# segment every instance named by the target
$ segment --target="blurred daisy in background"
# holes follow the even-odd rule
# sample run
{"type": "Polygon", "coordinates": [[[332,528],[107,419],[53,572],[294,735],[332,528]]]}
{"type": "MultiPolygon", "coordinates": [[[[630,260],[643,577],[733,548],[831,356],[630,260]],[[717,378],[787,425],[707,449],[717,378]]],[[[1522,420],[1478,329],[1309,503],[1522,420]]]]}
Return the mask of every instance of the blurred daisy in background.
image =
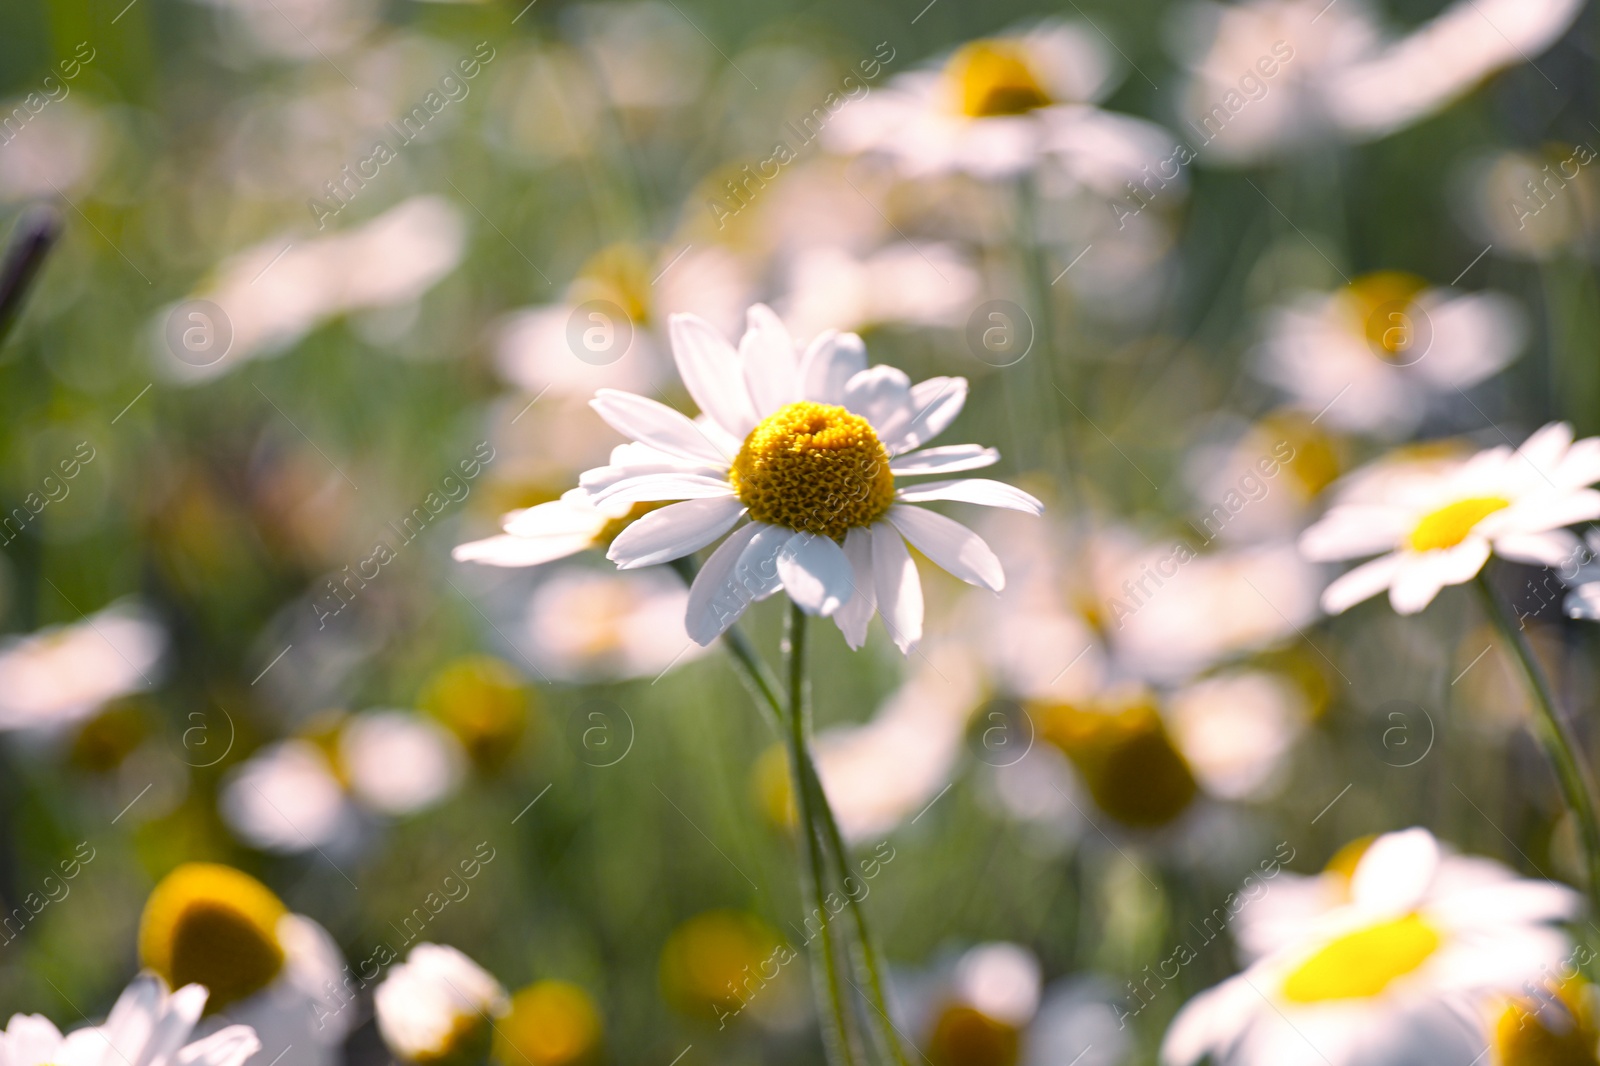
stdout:
{"type": "Polygon", "coordinates": [[[0,645],[0,730],[49,729],[80,721],[121,695],[153,688],[167,643],[166,631],[136,603],[126,602],[112,605],[76,623],[45,628],[29,635],[7,637],[0,645]]]}
{"type": "Polygon", "coordinates": [[[1510,870],[1484,859],[1458,860],[1447,867],[1447,853],[1425,829],[1413,829],[1380,837],[1362,852],[1349,877],[1348,900],[1279,925],[1282,936],[1257,936],[1265,951],[1242,973],[1195,997],[1176,1016],[1163,1042],[1162,1059],[1171,1066],[1186,1066],[1208,1056],[1219,1065],[1322,1063],[1328,1066],[1371,1062],[1458,1063],[1482,1057],[1488,1040],[1486,1008],[1537,984],[1561,966],[1570,949],[1569,939],[1553,925],[1578,915],[1580,898],[1566,886],[1517,878],[1510,870]]]}
{"type": "Polygon", "coordinates": [[[315,739],[290,739],[267,745],[224,775],[218,810],[239,837],[251,845],[273,852],[294,853],[332,845],[352,846],[362,823],[362,812],[398,819],[437,805],[455,791],[463,777],[463,754],[453,735],[435,722],[408,711],[366,711],[311,730],[315,739]]]}
{"type": "Polygon", "coordinates": [[[1527,337],[1524,316],[1515,301],[1498,293],[1463,294],[1430,286],[1421,278],[1394,271],[1365,275],[1332,294],[1309,295],[1271,314],[1254,368],[1261,377],[1287,392],[1295,405],[1339,428],[1392,436],[1407,434],[1425,418],[1434,395],[1450,396],[1475,385],[1506,366],[1521,351],[1527,337]]]}
{"type": "Polygon", "coordinates": [[[789,279],[787,293],[775,303],[787,327],[796,336],[815,336],[830,328],[853,332],[883,325],[951,327],[964,323],[981,282],[978,273],[954,246],[933,242],[914,244],[901,240],[860,256],[838,247],[818,247],[799,250],[787,264],[789,279]]]}
{"type": "Polygon", "coordinates": [[[690,640],[683,625],[689,592],[677,577],[654,571],[639,573],[598,571],[574,567],[560,571],[539,584],[528,601],[522,649],[540,674],[554,680],[587,682],[657,677],[671,667],[698,658],[706,649],[690,640]]]}
{"type": "Polygon", "coordinates": [[[210,991],[207,1009],[218,1021],[248,1024],[260,1038],[260,1050],[248,1061],[254,1066],[333,1066],[341,1060],[343,1039],[357,1019],[337,998],[344,966],[343,956],[329,934],[313,920],[291,912],[265,885],[238,870],[223,865],[191,862],[176,867],[156,885],[146,902],[140,922],[138,940],[140,962],[172,986],[200,984],[210,991]]]}
{"type": "Polygon", "coordinates": [[[230,1025],[192,1042],[188,1042],[206,1006],[208,995],[205,987],[192,983],[170,993],[157,975],[142,973],[122,992],[103,1024],[85,1026],[63,1036],[49,1020],[39,1014],[14,1014],[0,1037],[0,1058],[9,1066],[111,1066],[136,1062],[143,1066],[242,1066],[262,1045],[248,1025],[230,1025]]]}
{"type": "Polygon", "coordinates": [[[410,949],[405,962],[392,967],[374,994],[374,1009],[378,1030],[386,1047],[400,1062],[419,1066],[484,1062],[493,1044],[495,1019],[505,1016],[512,1006],[507,992],[494,977],[456,948],[423,942],[410,949]]]}
{"type": "Polygon", "coordinates": [[[1009,941],[977,944],[924,970],[898,975],[897,986],[902,990],[903,1030],[931,1062],[959,1066],[1017,1063],[1027,1066],[1044,1066],[1049,1063],[1074,1063],[1078,1066],[1113,1066],[1124,1061],[1133,1047],[1127,1033],[1121,1030],[1104,989],[1092,979],[1064,979],[1046,987],[1040,961],[1029,948],[1009,941]]]}
{"type": "Polygon", "coordinates": [[[1379,555],[1336,579],[1322,594],[1322,608],[1335,615],[1387,589],[1392,607],[1400,614],[1412,614],[1424,609],[1444,586],[1464,583],[1477,575],[1492,553],[1535,565],[1558,567],[1568,564],[1579,544],[1575,536],[1561,527],[1600,517],[1600,492],[1587,487],[1600,480],[1600,437],[1574,442],[1570,425],[1552,422],[1532,435],[1515,451],[1503,444],[1461,460],[1381,480],[1356,480],[1355,490],[1338,495],[1328,513],[1300,537],[1301,550],[1314,561],[1333,561],[1379,555]]]}
{"type": "Polygon", "coordinates": [[[1322,0],[1250,0],[1238,4],[1196,3],[1180,11],[1169,36],[1190,74],[1182,110],[1203,159],[1245,164],[1334,137],[1359,141],[1384,136],[1442,110],[1500,69],[1533,60],[1566,30],[1582,6],[1582,0],[1460,0],[1402,37],[1385,34],[1367,4],[1354,0],[1329,5],[1322,0]]]}
{"type": "Polygon", "coordinates": [[[983,479],[943,480],[897,488],[895,478],[969,471],[998,461],[998,452],[971,444],[918,450],[955,420],[967,398],[964,378],[933,378],[913,387],[904,372],[886,365],[867,369],[865,348],[856,335],[823,333],[801,355],[780,319],[762,304],[754,306],[738,350],[702,320],[685,314],[672,319],[673,352],[686,386],[703,413],[696,421],[645,397],[603,389],[592,405],[611,426],[634,442],[620,449],[623,461],[584,473],[580,483],[600,503],[683,501],[653,511],[628,526],[612,543],[607,556],[625,570],[689,556],[733,531],[702,567],[690,591],[686,629],[696,643],[708,644],[735,622],[749,604],[782,588],[806,612],[834,617],[852,648],[863,645],[871,615],[880,611],[897,646],[906,653],[922,635],[922,591],[906,542],[961,580],[998,592],[1005,575],[995,554],[968,528],[915,504],[946,499],[1040,514],[1040,501],[1004,483],[983,479]]]}
{"type": "Polygon", "coordinates": [[[541,565],[593,548],[607,547],[629,520],[648,510],[634,503],[597,501],[582,488],[567,490],[559,499],[508,513],[502,519],[503,534],[459,545],[452,550],[452,557],[459,561],[507,567],[519,567],[541,565]]]}
{"type": "Polygon", "coordinates": [[[466,228],[459,210],[437,196],[417,196],[358,226],[317,238],[277,235],[224,261],[193,296],[219,306],[226,321],[194,323],[192,336],[193,356],[179,354],[168,346],[169,307],[153,320],[152,341],[158,366],[169,378],[190,383],[212,379],[257,356],[280,353],[329,320],[352,312],[411,304],[457,267],[465,248],[466,228]]]}
{"type": "Polygon", "coordinates": [[[1594,139],[1576,143],[1547,142],[1539,151],[1503,151],[1481,157],[1467,164],[1455,181],[1456,213],[1466,230],[1492,244],[1497,256],[1545,262],[1570,254],[1585,256],[1592,250],[1600,213],[1600,186],[1596,185],[1594,139]]]}
{"type": "Polygon", "coordinates": [[[493,1059],[501,1066],[573,1066],[594,1060],[603,1043],[602,1019],[593,998],[581,987],[566,981],[543,980],[523,988],[510,997],[509,1012],[496,1024],[493,1045],[493,1059]]]}
{"type": "Polygon", "coordinates": [[[886,154],[907,177],[925,177],[960,171],[982,178],[999,178],[1032,169],[1046,155],[1069,171],[1091,179],[1103,175],[1106,164],[1130,152],[1141,154],[1140,163],[1153,162],[1167,153],[1142,156],[1153,135],[1170,152],[1172,139],[1148,121],[1101,111],[1092,105],[1111,91],[1116,74],[1101,41],[1088,30],[1056,20],[1019,32],[967,42],[936,66],[895,76],[882,88],[842,110],[824,132],[824,143],[836,152],[886,154]]]}

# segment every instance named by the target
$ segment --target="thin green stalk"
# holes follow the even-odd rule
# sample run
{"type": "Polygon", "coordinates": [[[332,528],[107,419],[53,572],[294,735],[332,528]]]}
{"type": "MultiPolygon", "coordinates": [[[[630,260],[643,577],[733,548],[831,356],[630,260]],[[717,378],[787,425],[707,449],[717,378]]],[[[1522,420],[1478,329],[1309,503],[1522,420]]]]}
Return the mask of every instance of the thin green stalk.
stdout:
{"type": "MultiPolygon", "coordinates": [[[[845,890],[845,896],[857,937],[861,966],[866,978],[870,1002],[882,1021],[881,1036],[897,1066],[908,1066],[903,1047],[896,1035],[888,1007],[884,969],[860,901],[845,890]]],[[[731,626],[721,637],[743,681],[780,735],[793,723],[785,721],[785,704],[780,694],[777,682],[742,630],[731,626]]],[[[807,744],[799,752],[799,775],[796,779],[810,793],[823,830],[823,841],[842,876],[849,868],[848,853],[807,744]]],[[[696,569],[692,560],[685,557],[671,564],[687,584],[692,584],[696,569]]]]}
{"type": "Polygon", "coordinates": [[[1043,426],[1061,426],[1063,436],[1047,435],[1046,442],[1053,454],[1027,456],[1033,465],[1047,464],[1052,468],[1066,471],[1069,482],[1075,483],[1076,472],[1074,464],[1080,454],[1077,410],[1063,414],[1056,392],[1057,388],[1070,399],[1080,393],[1080,383],[1068,357],[1058,357],[1053,281],[1049,278],[1045,252],[1040,233],[1039,198],[1036,179],[1030,170],[1019,179],[1017,190],[1017,238],[1034,313],[1037,317],[1034,333],[1033,375],[1042,378],[1032,403],[1043,406],[1043,426]]]}
{"type": "MultiPolygon", "coordinates": [[[[826,876],[826,863],[815,815],[815,807],[810,788],[796,788],[796,800],[808,862],[806,882],[809,898],[808,903],[818,920],[817,936],[824,973],[820,981],[832,1014],[833,1027],[826,1030],[831,1051],[848,1066],[855,1062],[851,1025],[841,982],[839,962],[824,897],[823,887],[826,876]]],[[[797,605],[792,605],[787,628],[789,739],[792,777],[798,782],[806,780],[802,766],[807,748],[804,691],[806,616],[797,605]]]]}
{"type": "Polygon", "coordinates": [[[1582,761],[1580,744],[1559,712],[1548,681],[1521,626],[1510,615],[1494,594],[1485,574],[1481,570],[1475,581],[1487,613],[1504,642],[1514,653],[1532,695],[1536,711],[1535,732],[1553,766],[1566,803],[1577,820],[1587,876],[1592,913],[1600,915],[1600,818],[1597,819],[1594,786],[1582,761]]]}

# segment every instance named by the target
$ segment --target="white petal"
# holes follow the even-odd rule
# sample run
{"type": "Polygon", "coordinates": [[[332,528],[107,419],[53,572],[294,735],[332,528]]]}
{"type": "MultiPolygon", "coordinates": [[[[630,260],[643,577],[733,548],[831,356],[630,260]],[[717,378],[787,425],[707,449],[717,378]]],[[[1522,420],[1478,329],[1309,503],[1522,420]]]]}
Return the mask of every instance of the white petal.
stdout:
{"type": "Polygon", "coordinates": [[[623,480],[593,494],[596,502],[610,501],[617,504],[671,500],[704,499],[734,494],[727,480],[699,475],[664,473],[647,475],[623,480]]]}
{"type": "Polygon", "coordinates": [[[974,444],[965,444],[925,449],[896,457],[890,464],[890,472],[897,476],[913,476],[925,474],[948,473],[977,469],[989,466],[999,461],[1000,455],[996,449],[974,444]]]}
{"type": "Polygon", "coordinates": [[[709,323],[692,314],[680,313],[669,317],[669,331],[674,358],[685,386],[701,410],[735,437],[742,440],[753,429],[757,419],[746,387],[738,353],[709,323]]]}
{"type": "Polygon", "coordinates": [[[785,590],[793,601],[809,614],[827,616],[833,614],[851,597],[853,589],[853,571],[850,562],[839,545],[829,537],[803,532],[792,535],[777,556],[777,570],[785,590]]]}
{"type": "MultiPolygon", "coordinates": [[[[725,473],[725,464],[715,466],[664,456],[662,462],[616,464],[588,469],[580,474],[579,485],[591,507],[597,504],[605,497],[606,491],[619,483],[655,474],[690,475],[721,479],[725,473]]],[[[626,510],[626,506],[607,508],[613,512],[626,510]]]]}
{"type": "Polygon", "coordinates": [[[205,1038],[182,1048],[175,1057],[175,1066],[241,1066],[261,1048],[261,1043],[253,1029],[247,1025],[231,1025],[205,1038]]]}
{"type": "Polygon", "coordinates": [[[923,597],[915,565],[898,530],[888,522],[879,522],[870,527],[872,542],[872,567],[879,611],[895,644],[905,653],[922,638],[923,597]]]}
{"type": "Polygon", "coordinates": [[[1439,866],[1440,853],[1437,841],[1426,829],[1413,828],[1404,831],[1385,834],[1374,841],[1361,857],[1351,880],[1352,898],[1361,906],[1388,912],[1401,913],[1413,910],[1425,895],[1439,866]]]}
{"type": "Polygon", "coordinates": [[[802,399],[834,405],[843,405],[848,382],[857,374],[867,369],[865,345],[857,334],[828,331],[814,339],[802,358],[799,371],[802,399]]]}
{"type": "Polygon", "coordinates": [[[1600,620],[1600,582],[1590,582],[1577,587],[1565,598],[1564,609],[1569,618],[1592,620],[1600,620]]]}
{"type": "Polygon", "coordinates": [[[940,434],[953,422],[964,406],[968,391],[968,384],[965,378],[953,377],[941,377],[926,380],[913,387],[910,394],[912,416],[902,425],[893,425],[880,432],[880,438],[892,455],[911,451],[940,434]]]}
{"type": "Polygon", "coordinates": [[[1401,555],[1391,554],[1370,561],[1354,568],[1328,585],[1321,598],[1321,606],[1329,615],[1337,615],[1389,588],[1400,567],[1401,555]]]}
{"type": "Polygon", "coordinates": [[[1361,557],[1393,549],[1409,530],[1409,516],[1399,508],[1379,505],[1350,505],[1335,506],[1321,520],[1304,531],[1299,540],[1300,551],[1309,559],[1316,561],[1331,561],[1361,557]]]}
{"type": "Polygon", "coordinates": [[[1414,555],[1402,555],[1402,563],[1390,588],[1390,603],[1399,614],[1414,614],[1424,609],[1444,586],[1463,583],[1478,573],[1490,555],[1489,541],[1473,533],[1455,547],[1414,555]]]}
{"type": "Polygon", "coordinates": [[[883,443],[888,446],[887,434],[892,427],[895,431],[909,422],[912,412],[910,394],[911,389],[909,376],[897,368],[881,365],[859,372],[850,379],[845,389],[843,406],[868,420],[883,443]]]}
{"type": "Polygon", "coordinates": [[[728,531],[744,513],[744,506],[735,495],[710,499],[689,500],[650,512],[628,526],[613,542],[606,556],[623,570],[665,562],[685,556],[706,546],[728,531]]]}
{"type": "Polygon", "coordinates": [[[794,342],[782,321],[765,304],[756,304],[749,308],[747,315],[747,330],[740,342],[739,353],[750,398],[756,415],[762,417],[799,398],[797,364],[794,342]]]}
{"type": "Polygon", "coordinates": [[[997,593],[1004,588],[1005,580],[1002,566],[988,545],[975,533],[959,523],[923,508],[898,504],[891,506],[887,517],[912,545],[929,557],[933,562],[962,580],[997,593]]]}
{"type": "Polygon", "coordinates": [[[1499,526],[1521,532],[1536,532],[1576,523],[1600,518],[1600,491],[1585,488],[1557,494],[1542,493],[1518,503],[1485,519],[1483,528],[1487,531],[1499,526]]]}
{"type": "Polygon", "coordinates": [[[724,464],[732,457],[725,454],[684,415],[653,399],[610,389],[600,389],[590,405],[605,421],[620,433],[658,450],[690,461],[712,465],[724,464]]]}
{"type": "Polygon", "coordinates": [[[1022,490],[999,481],[968,478],[924,483],[907,487],[896,492],[897,499],[907,502],[945,500],[971,503],[1020,511],[1037,516],[1043,514],[1043,505],[1039,500],[1022,490]]]}
{"type": "Polygon", "coordinates": [[[688,636],[702,647],[707,646],[737,621],[753,598],[739,594],[734,575],[742,554],[759,532],[773,527],[752,523],[735,531],[714,551],[697,574],[690,588],[685,617],[685,625],[688,636]]]}
{"type": "Polygon", "coordinates": [[[1573,442],[1574,434],[1570,423],[1556,422],[1547,424],[1528,438],[1517,450],[1517,456],[1529,463],[1545,477],[1550,477],[1557,469],[1561,460],[1573,442]]]}
{"type": "Polygon", "coordinates": [[[472,562],[501,567],[523,567],[540,565],[575,554],[595,546],[595,535],[586,533],[532,537],[503,534],[459,545],[452,550],[452,559],[463,562],[472,562]]]}
{"type": "Polygon", "coordinates": [[[853,574],[853,592],[851,598],[832,616],[851,649],[859,649],[865,643],[868,625],[875,611],[877,602],[872,563],[872,536],[866,528],[852,527],[847,532],[843,549],[850,562],[853,574]]]}
{"type": "Polygon", "coordinates": [[[1509,559],[1566,570],[1580,558],[1581,544],[1575,534],[1563,529],[1536,533],[1507,534],[1493,539],[1493,549],[1496,554],[1509,559]]]}

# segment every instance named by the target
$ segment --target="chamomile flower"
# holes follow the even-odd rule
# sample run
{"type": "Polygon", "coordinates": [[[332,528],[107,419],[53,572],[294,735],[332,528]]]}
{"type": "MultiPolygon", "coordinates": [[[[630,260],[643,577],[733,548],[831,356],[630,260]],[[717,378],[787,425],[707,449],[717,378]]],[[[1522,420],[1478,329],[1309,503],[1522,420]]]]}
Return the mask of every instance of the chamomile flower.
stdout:
{"type": "Polygon", "coordinates": [[[971,41],[958,48],[938,66],[898,75],[881,89],[841,110],[824,133],[825,144],[842,153],[875,153],[889,156],[908,177],[929,177],[955,172],[996,179],[1021,172],[1047,157],[1083,184],[1120,193],[1122,181],[1138,179],[1141,164],[1153,164],[1172,150],[1172,139],[1157,125],[1092,106],[1113,88],[1115,71],[1103,47],[1086,29],[1053,21],[1029,30],[971,41]]]}
{"type": "Polygon", "coordinates": [[[410,951],[405,962],[392,968],[373,996],[378,1029],[386,1045],[399,1061],[417,1066],[468,1066],[485,1061],[493,1041],[493,1019],[509,1013],[510,997],[497,980],[460,951],[452,947],[421,942],[410,951]]]}
{"type": "Polygon", "coordinates": [[[1444,586],[1466,582],[1476,576],[1492,552],[1510,559],[1548,566],[1565,565],[1578,543],[1562,526],[1600,517],[1600,493],[1588,487],[1600,479],[1600,437],[1574,442],[1570,425],[1553,422],[1536,432],[1516,450],[1500,445],[1462,460],[1432,462],[1409,473],[1396,472],[1377,479],[1356,478],[1355,488],[1300,537],[1301,550],[1312,560],[1333,561],[1385,553],[1337,578],[1322,594],[1322,608],[1335,615],[1387,589],[1392,607],[1401,614],[1414,614],[1427,606],[1444,586]]]}
{"type": "Polygon", "coordinates": [[[170,993],[159,977],[146,973],[135,979],[119,997],[103,1025],[84,1027],[64,1036],[42,1015],[14,1014],[0,1037],[0,1061],[9,1066],[110,1066],[135,1062],[146,1066],[242,1066],[262,1045],[248,1025],[228,1025],[195,1042],[186,1042],[200,1019],[208,997],[207,988],[192,983],[170,993]]]}
{"type": "Polygon", "coordinates": [[[290,911],[264,884],[229,866],[207,863],[186,863],[171,871],[152,891],[141,918],[138,936],[140,961],[171,985],[199,984],[209,990],[208,1009],[228,1021],[247,1024],[260,1038],[255,1066],[330,1066],[339,1060],[342,1041],[354,1018],[330,995],[337,992],[344,962],[337,946],[321,925],[290,911]]]}
{"type": "Polygon", "coordinates": [[[867,369],[865,347],[856,335],[824,333],[801,354],[776,314],[756,304],[738,350],[694,315],[675,316],[670,323],[674,355],[685,385],[704,413],[695,420],[646,397],[602,389],[591,405],[611,426],[634,441],[613,451],[612,465],[587,471],[580,481],[597,506],[678,501],[636,519],[613,540],[607,556],[625,570],[680,559],[730,534],[705,563],[690,591],[686,624],[689,638],[705,646],[733,624],[750,603],[782,589],[806,612],[834,618],[851,647],[860,647],[876,610],[904,653],[922,636],[922,589],[906,541],[954,576],[997,593],[1006,581],[999,560],[975,532],[916,504],[944,499],[1041,514],[1041,502],[1011,485],[984,479],[952,479],[902,486],[896,478],[964,472],[996,463],[998,452],[974,444],[922,449],[960,414],[968,390],[963,378],[933,378],[913,386],[903,371],[883,365],[867,369]]]}
{"type": "Polygon", "coordinates": [[[1272,314],[1259,355],[1257,374],[1287,392],[1296,406],[1324,417],[1330,425],[1347,430],[1395,435],[1413,430],[1427,412],[1430,399],[1476,385],[1505,366],[1518,354],[1526,337],[1523,316],[1515,301],[1498,293],[1463,294],[1429,286],[1420,278],[1397,272],[1381,272],[1360,277],[1335,293],[1310,295],[1272,314]]]}
{"type": "Polygon", "coordinates": [[[1520,879],[1499,864],[1484,860],[1451,860],[1427,830],[1412,829],[1378,838],[1362,855],[1349,880],[1349,902],[1305,917],[1282,941],[1241,973],[1191,1000],[1177,1015],[1163,1042],[1162,1060],[1170,1066],[1186,1066],[1208,1055],[1217,1066],[1342,1066],[1359,1063],[1467,1063],[1484,1053],[1486,1008],[1555,970],[1569,951],[1567,937],[1551,926],[1578,913],[1578,895],[1562,885],[1520,879]]]}

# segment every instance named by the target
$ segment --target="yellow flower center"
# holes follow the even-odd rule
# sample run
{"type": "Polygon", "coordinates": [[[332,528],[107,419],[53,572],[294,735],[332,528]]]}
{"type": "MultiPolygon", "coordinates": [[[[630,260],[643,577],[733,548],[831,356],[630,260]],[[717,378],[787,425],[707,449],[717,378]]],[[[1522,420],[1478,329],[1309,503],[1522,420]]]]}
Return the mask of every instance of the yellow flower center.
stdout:
{"type": "Polygon", "coordinates": [[[957,51],[948,63],[947,75],[953,83],[962,113],[973,118],[1018,115],[1050,105],[1052,101],[1038,82],[1028,64],[1023,49],[1012,43],[993,40],[981,40],[967,44],[957,51]]]}
{"type": "Polygon", "coordinates": [[[929,1045],[929,1058],[937,1066],[1012,1066],[1017,1062],[1020,1042],[1018,1029],[967,1005],[957,1004],[948,1007],[938,1016],[929,1045]]]}
{"type": "Polygon", "coordinates": [[[788,404],[758,424],[746,438],[730,470],[729,481],[755,521],[841,539],[849,528],[867,526],[881,518],[894,501],[894,482],[887,453],[868,421],[840,407],[809,402],[788,404]]]}
{"type": "Polygon", "coordinates": [[[674,930],[663,947],[660,962],[660,979],[668,1000],[685,1013],[701,1016],[707,1009],[738,1012],[767,980],[773,979],[774,951],[781,945],[776,935],[754,915],[732,910],[713,910],[688,919],[674,930]]]}
{"type": "Polygon", "coordinates": [[[1509,506],[1511,501],[1500,496],[1483,496],[1458,500],[1426,514],[1418,523],[1407,539],[1408,547],[1417,552],[1447,549],[1459,545],[1483,519],[1509,506]]]}
{"type": "Polygon", "coordinates": [[[651,281],[654,271],[651,257],[645,249],[634,244],[620,243],[607,246],[594,253],[581,267],[569,291],[569,301],[575,305],[591,300],[607,300],[616,304],[636,324],[648,324],[652,319],[651,281]]]}
{"type": "Polygon", "coordinates": [[[1600,1041],[1586,997],[1588,986],[1574,980],[1563,985],[1554,996],[1542,996],[1538,999],[1518,999],[1507,1004],[1494,1025],[1495,1062],[1500,1066],[1597,1066],[1596,1044],[1600,1041]]]}
{"type": "Polygon", "coordinates": [[[1361,329],[1373,350],[1386,360],[1399,361],[1413,348],[1417,338],[1415,316],[1409,309],[1416,299],[1428,286],[1422,278],[1402,272],[1385,271],[1366,275],[1351,282],[1345,290],[1353,314],[1357,317],[1361,329]]]}
{"type": "Polygon", "coordinates": [[[505,662],[490,656],[466,656],[447,664],[428,683],[420,700],[421,706],[453,732],[478,767],[493,771],[503,765],[515,748],[529,721],[529,695],[518,673],[505,662]]]}
{"type": "Polygon", "coordinates": [[[139,929],[139,951],[142,962],[176,988],[194,982],[209,988],[208,1013],[246,998],[266,987],[281,970],[285,958],[275,930],[287,911],[282,902],[259,881],[231,867],[207,863],[187,863],[176,868],[157,885],[146,904],[139,929]]]}
{"type": "Polygon", "coordinates": [[[565,982],[549,980],[539,982],[520,991],[513,997],[509,1016],[499,1023],[495,1041],[495,1057],[502,1066],[567,1066],[590,1059],[600,1043],[601,1027],[599,1015],[589,996],[579,987],[565,982]]]}
{"type": "Polygon", "coordinates": [[[1382,922],[1343,935],[1325,945],[1286,977],[1282,994],[1293,1003],[1309,1003],[1374,997],[1385,990],[1392,982],[1418,969],[1438,948],[1442,942],[1439,933],[1417,914],[1409,914],[1403,917],[1382,922]]]}
{"type": "Polygon", "coordinates": [[[1156,707],[1143,699],[1120,708],[1080,708],[1065,704],[1032,708],[1042,736],[1065,753],[1079,773],[1098,807],[1126,826],[1154,829],[1170,822],[1184,812],[1199,790],[1189,765],[1174,744],[1156,707]]]}

